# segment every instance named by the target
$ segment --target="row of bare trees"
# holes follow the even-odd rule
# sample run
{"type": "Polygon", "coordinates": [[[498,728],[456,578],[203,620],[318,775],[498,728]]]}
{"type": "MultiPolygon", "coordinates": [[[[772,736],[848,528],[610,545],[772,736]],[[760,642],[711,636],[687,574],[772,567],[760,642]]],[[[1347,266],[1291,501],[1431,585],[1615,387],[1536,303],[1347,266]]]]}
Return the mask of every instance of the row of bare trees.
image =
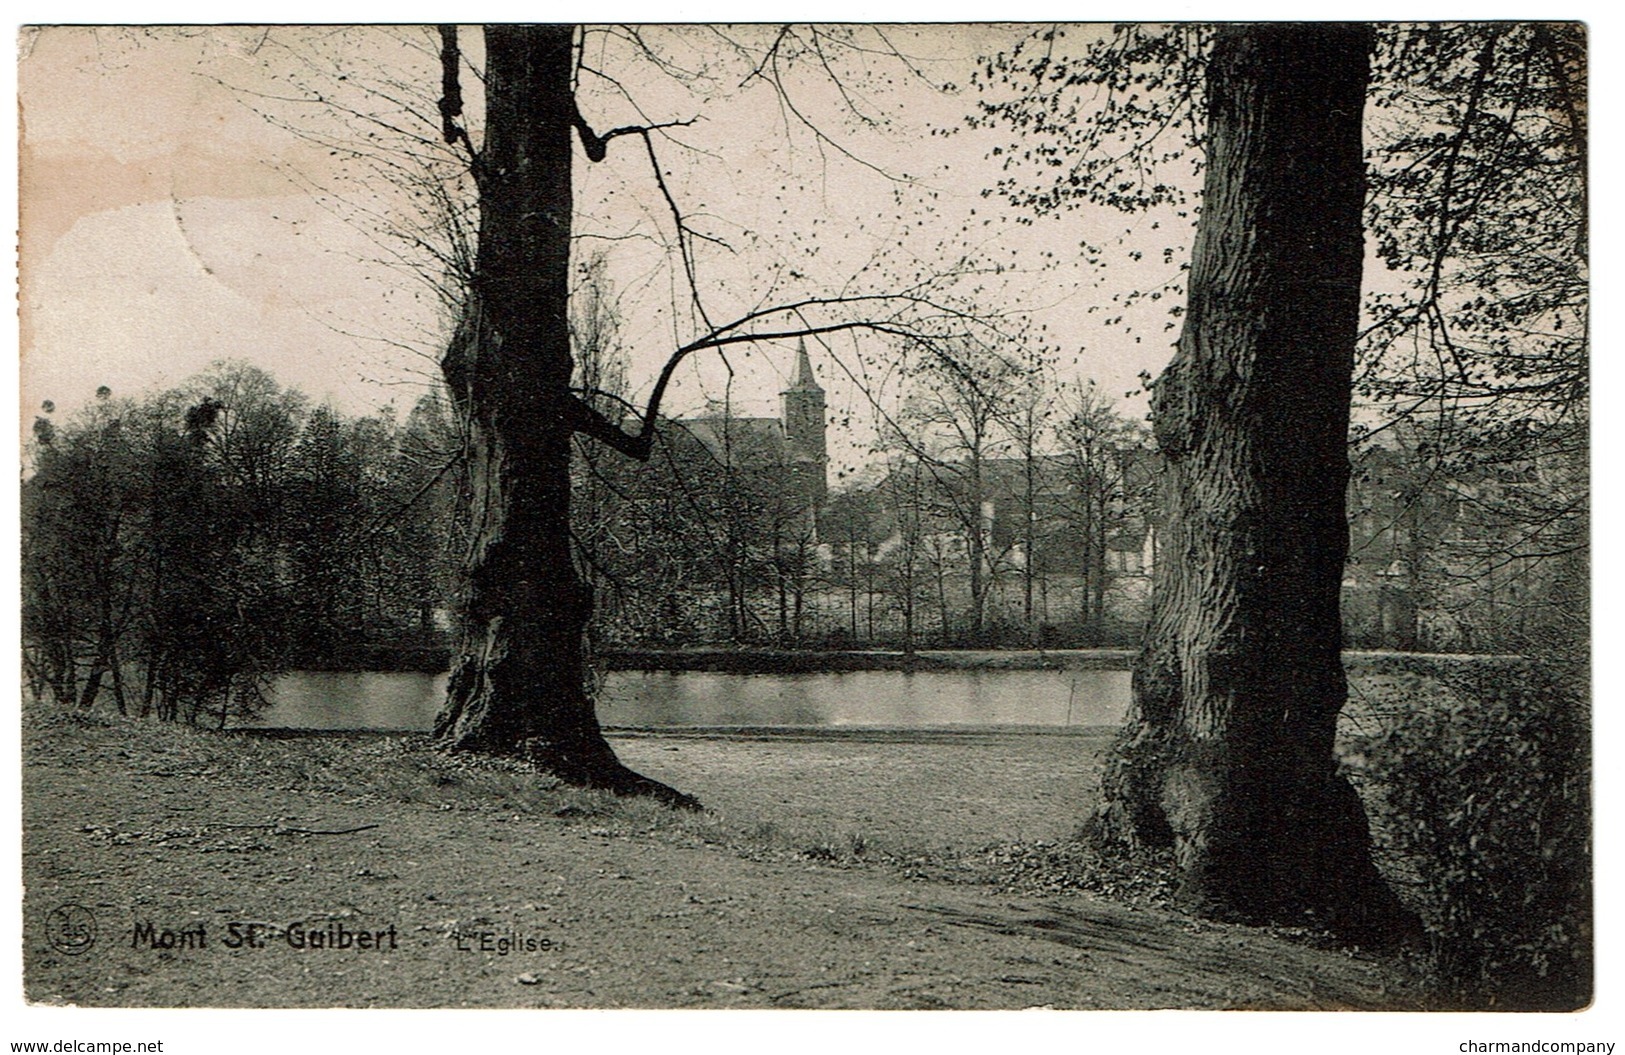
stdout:
{"type": "Polygon", "coordinates": [[[929,419],[903,409],[876,450],[878,478],[848,483],[824,501],[785,481],[808,469],[787,458],[774,421],[737,420],[723,454],[695,435],[703,431],[712,441],[728,418],[663,422],[650,463],[634,464],[594,458],[590,447],[578,451],[574,533],[583,564],[600,597],[591,629],[599,642],[610,646],[741,642],[798,646],[879,645],[902,648],[974,644],[1073,646],[1132,643],[1145,614],[1154,466],[1141,429],[1088,389],[1076,391],[1071,408],[1028,405],[1015,430],[1005,420],[966,424],[941,392],[921,388],[929,419]]]}
{"type": "Polygon", "coordinates": [[[1583,433],[1549,427],[1532,430],[1520,451],[1438,449],[1428,429],[1403,421],[1357,451],[1350,497],[1351,549],[1344,590],[1345,638],[1352,647],[1438,652],[1510,653],[1546,657],[1572,652],[1587,636],[1586,442],[1583,433]]]}
{"type": "Polygon", "coordinates": [[[901,611],[909,643],[924,611],[933,611],[937,632],[949,640],[1030,645],[1132,643],[1145,616],[1145,584],[1121,597],[1111,591],[1118,579],[1140,581],[1150,570],[1143,553],[1154,543],[1154,470],[1145,427],[1125,417],[1090,384],[1058,383],[1043,362],[1024,363],[990,352],[933,357],[915,374],[901,410],[883,432],[879,447],[888,472],[865,496],[878,513],[868,515],[870,538],[853,529],[854,516],[838,505],[832,512],[828,541],[849,556],[860,545],[866,558],[885,557],[893,606],[901,611]]]}

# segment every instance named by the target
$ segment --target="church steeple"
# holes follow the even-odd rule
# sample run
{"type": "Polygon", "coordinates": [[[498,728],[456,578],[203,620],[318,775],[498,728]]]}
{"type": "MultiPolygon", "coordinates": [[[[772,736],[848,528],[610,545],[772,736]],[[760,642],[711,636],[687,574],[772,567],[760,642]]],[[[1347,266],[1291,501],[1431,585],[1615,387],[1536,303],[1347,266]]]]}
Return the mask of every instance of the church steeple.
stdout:
{"type": "Polygon", "coordinates": [[[821,394],[822,390],[815,380],[803,337],[798,342],[797,363],[795,376],[788,391],[807,389],[817,389],[821,394]]]}
{"type": "Polygon", "coordinates": [[[814,500],[821,505],[826,487],[827,461],[825,427],[825,392],[815,379],[803,337],[798,343],[796,369],[792,382],[781,394],[782,421],[787,444],[794,457],[813,463],[809,467],[814,500]]]}

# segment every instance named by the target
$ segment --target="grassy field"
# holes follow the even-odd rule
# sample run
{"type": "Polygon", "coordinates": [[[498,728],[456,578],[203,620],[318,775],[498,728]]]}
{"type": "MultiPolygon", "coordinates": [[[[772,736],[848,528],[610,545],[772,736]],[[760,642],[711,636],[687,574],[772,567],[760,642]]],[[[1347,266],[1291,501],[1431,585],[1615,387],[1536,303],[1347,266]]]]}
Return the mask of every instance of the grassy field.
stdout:
{"type": "Polygon", "coordinates": [[[1399,1008],[1418,1004],[1396,965],[1275,932],[1196,921],[1165,909],[1156,878],[1105,871],[1067,838],[1089,808],[1103,737],[1007,733],[734,738],[638,735],[617,742],[628,763],[699,796],[711,810],[695,816],[558,787],[522,765],[447,759],[415,736],[212,734],[123,720],[59,716],[24,721],[25,984],[33,1002],[135,1006],[394,1006],[998,1008],[1399,1008]],[[95,923],[89,944],[63,920],[95,923]]]}

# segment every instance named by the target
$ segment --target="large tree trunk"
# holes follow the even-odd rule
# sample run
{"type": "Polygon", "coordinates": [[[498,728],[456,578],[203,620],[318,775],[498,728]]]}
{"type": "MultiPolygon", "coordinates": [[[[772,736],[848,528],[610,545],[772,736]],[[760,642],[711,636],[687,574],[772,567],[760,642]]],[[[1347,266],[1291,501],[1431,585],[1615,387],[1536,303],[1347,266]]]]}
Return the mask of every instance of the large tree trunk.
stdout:
{"type": "Polygon", "coordinates": [[[1370,861],[1368,821],[1353,789],[1337,771],[1333,739],[1347,687],[1340,659],[1340,585],[1348,546],[1345,513],[1350,392],[1360,293],[1364,180],[1360,123],[1368,76],[1369,29],[1344,26],[1238,26],[1219,29],[1208,71],[1208,149],[1203,206],[1194,247],[1187,320],[1174,359],[1155,387],[1154,428],[1171,477],[1166,543],[1160,548],[1152,622],[1135,670],[1132,709],[1108,766],[1098,830],[1111,842],[1174,848],[1180,898],[1192,910],[1221,918],[1319,924],[1371,941],[1409,922],[1370,861]]]}
{"type": "Polygon", "coordinates": [[[459,647],[444,708],[436,720],[435,738],[446,748],[526,755],[570,783],[692,804],[686,797],[623,767],[602,735],[586,685],[585,630],[593,608],[591,591],[574,566],[570,534],[571,352],[566,312],[571,233],[572,29],[566,26],[496,26],[486,30],[486,139],[476,167],[481,213],[475,280],[469,306],[442,367],[468,426],[471,519],[459,647]]]}

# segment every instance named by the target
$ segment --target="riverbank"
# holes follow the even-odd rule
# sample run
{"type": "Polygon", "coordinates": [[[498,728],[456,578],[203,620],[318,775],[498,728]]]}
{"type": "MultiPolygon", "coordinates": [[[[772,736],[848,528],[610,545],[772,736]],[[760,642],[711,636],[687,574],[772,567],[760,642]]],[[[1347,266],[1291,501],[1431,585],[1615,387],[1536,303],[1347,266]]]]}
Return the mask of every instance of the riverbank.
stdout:
{"type": "MultiPolygon", "coordinates": [[[[911,653],[881,650],[828,652],[756,649],[679,649],[675,650],[619,650],[602,652],[596,659],[605,670],[696,671],[720,673],[807,673],[880,671],[1039,670],[1058,671],[1130,671],[1138,652],[1134,649],[1100,649],[922,650],[911,653]]],[[[1350,675],[1391,674],[1405,672],[1436,675],[1466,665],[1487,663],[1512,664],[1524,662],[1521,657],[1510,655],[1421,653],[1387,651],[1344,651],[1343,664],[1350,675]]]]}
{"type": "Polygon", "coordinates": [[[880,650],[854,651],[809,651],[754,649],[685,649],[677,650],[609,650],[596,657],[605,670],[634,670],[788,674],[881,671],[1030,670],[1130,670],[1135,652],[1122,649],[1056,650],[923,650],[910,653],[880,650]]]}
{"type": "Polygon", "coordinates": [[[980,734],[756,738],[645,733],[615,737],[627,763],[698,796],[712,811],[698,817],[560,788],[522,765],[441,757],[420,736],[211,734],[119,719],[29,715],[24,724],[25,987],[31,1001],[122,1006],[346,1006],[1014,1008],[1409,1008],[1418,1003],[1394,965],[1265,930],[1200,922],[1168,910],[1155,878],[1105,870],[1068,840],[1092,804],[1105,737],[980,734]],[[94,921],[94,941],[80,950],[64,920],[94,921]],[[332,935],[349,948],[311,948],[310,934],[332,935]]]}
{"type": "MultiPolygon", "coordinates": [[[[675,649],[611,649],[596,655],[596,664],[605,671],[654,671],[759,674],[783,674],[894,671],[918,672],[971,670],[1130,671],[1138,650],[1121,648],[1079,649],[938,649],[909,652],[890,650],[834,651],[715,647],[675,649]]],[[[445,673],[451,660],[447,650],[424,647],[399,648],[379,646],[353,651],[328,663],[306,664],[302,669],[336,672],[394,672],[445,673]]],[[[1503,655],[1412,653],[1385,651],[1345,651],[1344,664],[1351,674],[1391,673],[1402,671],[1437,673],[1465,664],[1520,662],[1520,657],[1503,655]]]]}

